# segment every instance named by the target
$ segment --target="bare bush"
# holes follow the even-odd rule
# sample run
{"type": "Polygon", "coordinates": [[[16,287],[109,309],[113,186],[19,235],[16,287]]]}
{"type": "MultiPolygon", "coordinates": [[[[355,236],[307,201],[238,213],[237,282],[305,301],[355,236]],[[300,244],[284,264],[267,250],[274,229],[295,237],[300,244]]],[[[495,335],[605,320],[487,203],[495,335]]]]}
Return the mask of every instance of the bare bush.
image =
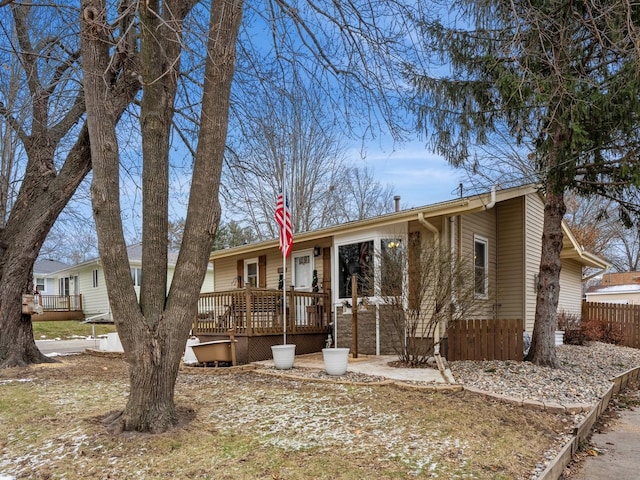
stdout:
{"type": "Polygon", "coordinates": [[[385,334],[395,337],[393,343],[400,362],[407,366],[413,367],[424,366],[439,347],[441,340],[449,327],[455,322],[472,317],[478,305],[474,290],[473,275],[469,263],[452,256],[448,251],[444,252],[433,238],[423,238],[417,233],[413,233],[402,239],[383,240],[379,260],[381,276],[377,296],[386,307],[381,322],[381,328],[385,334]]]}

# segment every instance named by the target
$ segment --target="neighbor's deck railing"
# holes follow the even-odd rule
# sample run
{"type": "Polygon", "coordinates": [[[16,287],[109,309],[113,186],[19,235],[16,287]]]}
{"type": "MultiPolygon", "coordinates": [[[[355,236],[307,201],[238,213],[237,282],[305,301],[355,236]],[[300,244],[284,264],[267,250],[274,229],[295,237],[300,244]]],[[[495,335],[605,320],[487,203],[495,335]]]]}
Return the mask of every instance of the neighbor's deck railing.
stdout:
{"type": "Polygon", "coordinates": [[[51,311],[82,311],[82,295],[41,295],[39,294],[34,296],[34,300],[37,300],[42,307],[44,312],[51,311]]]}
{"type": "MultiPolygon", "coordinates": [[[[283,295],[281,290],[261,289],[248,287],[221,292],[201,293],[198,306],[198,314],[193,326],[193,335],[226,335],[231,328],[236,334],[250,336],[282,334],[284,330],[283,325],[283,295]]],[[[330,292],[318,293],[296,291],[292,289],[286,294],[287,308],[287,333],[324,333],[329,331],[330,313],[330,292]]]]}

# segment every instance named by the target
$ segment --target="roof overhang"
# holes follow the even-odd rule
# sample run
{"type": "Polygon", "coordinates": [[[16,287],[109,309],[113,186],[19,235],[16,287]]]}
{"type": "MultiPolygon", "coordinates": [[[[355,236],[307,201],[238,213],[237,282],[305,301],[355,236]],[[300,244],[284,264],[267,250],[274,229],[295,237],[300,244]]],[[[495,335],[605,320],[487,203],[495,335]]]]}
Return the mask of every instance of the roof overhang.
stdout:
{"type": "MultiPolygon", "coordinates": [[[[362,220],[348,222],[343,224],[295,234],[294,241],[298,243],[322,239],[345,233],[355,233],[359,231],[417,220],[420,213],[425,218],[431,218],[441,216],[449,216],[486,210],[490,207],[493,201],[500,202],[533,193],[539,190],[536,185],[525,185],[461,198],[387,214],[362,220]]],[[[273,249],[279,246],[278,238],[261,242],[253,243],[212,252],[210,256],[210,261],[235,256],[243,256],[273,249]]]]}
{"type": "Polygon", "coordinates": [[[571,232],[564,220],[562,224],[563,240],[563,247],[561,253],[561,259],[573,259],[585,266],[605,270],[612,265],[605,259],[595,254],[588,252],[580,245],[575,237],[571,232]]]}

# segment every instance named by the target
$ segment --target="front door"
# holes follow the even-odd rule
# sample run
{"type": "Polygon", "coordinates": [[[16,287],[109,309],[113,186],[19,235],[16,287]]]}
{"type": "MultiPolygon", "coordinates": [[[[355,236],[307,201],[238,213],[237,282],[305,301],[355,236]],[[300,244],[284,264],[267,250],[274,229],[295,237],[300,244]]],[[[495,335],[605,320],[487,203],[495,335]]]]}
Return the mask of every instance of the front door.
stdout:
{"type": "Polygon", "coordinates": [[[312,288],[314,259],[312,250],[300,251],[292,254],[293,272],[292,279],[295,290],[311,292],[312,288]]]}

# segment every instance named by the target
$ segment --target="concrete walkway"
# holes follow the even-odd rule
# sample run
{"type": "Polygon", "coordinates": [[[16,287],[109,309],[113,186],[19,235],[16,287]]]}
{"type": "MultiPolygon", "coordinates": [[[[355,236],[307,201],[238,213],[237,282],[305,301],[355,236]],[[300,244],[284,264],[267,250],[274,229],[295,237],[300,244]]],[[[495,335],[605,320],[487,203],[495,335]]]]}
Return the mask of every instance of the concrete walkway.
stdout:
{"type": "MultiPolygon", "coordinates": [[[[437,368],[398,368],[387,365],[392,361],[397,360],[397,356],[372,356],[359,354],[356,360],[350,356],[349,358],[347,371],[378,376],[393,380],[426,382],[446,384],[447,382],[443,376],[437,368]]],[[[294,362],[294,367],[312,368],[320,370],[324,370],[324,366],[322,353],[314,353],[305,355],[296,355],[294,362]]],[[[273,366],[273,360],[266,360],[254,363],[267,366],[273,366]]]]}
{"type": "Polygon", "coordinates": [[[572,480],[601,480],[605,479],[626,480],[635,480],[640,478],[640,409],[619,410],[619,418],[609,425],[606,432],[594,433],[591,438],[591,445],[600,453],[596,456],[588,456],[581,464],[579,470],[568,477],[572,480]]]}

